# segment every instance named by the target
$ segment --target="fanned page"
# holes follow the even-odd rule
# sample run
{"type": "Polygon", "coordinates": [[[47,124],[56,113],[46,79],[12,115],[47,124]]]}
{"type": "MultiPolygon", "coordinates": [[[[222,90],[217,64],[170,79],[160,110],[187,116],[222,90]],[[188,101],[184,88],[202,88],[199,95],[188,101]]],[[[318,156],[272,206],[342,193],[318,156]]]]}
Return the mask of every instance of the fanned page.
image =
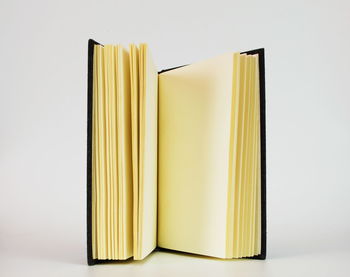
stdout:
{"type": "Polygon", "coordinates": [[[92,247],[94,259],[107,260],[127,259],[133,255],[132,227],[132,175],[131,156],[130,87],[129,60],[128,53],[120,46],[104,46],[96,45],[94,50],[93,99],[93,126],[92,141],[93,145],[92,166],[92,247]]]}
{"type": "Polygon", "coordinates": [[[132,239],[133,225],[132,216],[133,210],[132,206],[133,204],[132,177],[131,154],[131,113],[130,80],[129,57],[129,53],[121,46],[116,46],[117,68],[117,91],[117,97],[116,101],[117,107],[117,143],[118,165],[117,169],[119,190],[118,194],[119,206],[119,230],[120,234],[119,249],[119,253],[120,259],[127,259],[133,255],[133,243],[132,239]]]}
{"type": "Polygon", "coordinates": [[[224,55],[202,62],[161,73],[159,77],[159,165],[158,246],[165,248],[221,258],[234,258],[254,256],[260,253],[260,221],[259,169],[258,146],[260,142],[257,127],[259,123],[258,81],[257,56],[241,55],[237,53],[224,55]]]}
{"type": "Polygon", "coordinates": [[[94,49],[93,70],[93,92],[92,165],[92,258],[100,260],[125,260],[132,256],[136,259],[142,259],[146,256],[156,247],[157,235],[157,162],[158,92],[158,75],[146,45],[141,43],[139,50],[135,45],[130,45],[130,53],[121,46],[105,45],[107,46],[96,45],[94,49]]]}
{"type": "Polygon", "coordinates": [[[132,93],[133,141],[135,146],[133,167],[134,165],[134,179],[138,183],[134,185],[134,259],[138,260],[142,259],[150,253],[157,245],[157,168],[158,124],[158,73],[152,61],[147,45],[141,43],[139,51],[135,45],[131,45],[132,76],[133,84],[132,93]],[[136,83],[138,78],[139,84],[136,83]]]}
{"type": "Polygon", "coordinates": [[[132,139],[132,157],[133,179],[133,253],[138,253],[139,245],[139,230],[138,226],[139,210],[139,86],[140,88],[139,79],[139,51],[137,45],[131,44],[129,48],[130,52],[131,92],[131,111],[132,139]]]}

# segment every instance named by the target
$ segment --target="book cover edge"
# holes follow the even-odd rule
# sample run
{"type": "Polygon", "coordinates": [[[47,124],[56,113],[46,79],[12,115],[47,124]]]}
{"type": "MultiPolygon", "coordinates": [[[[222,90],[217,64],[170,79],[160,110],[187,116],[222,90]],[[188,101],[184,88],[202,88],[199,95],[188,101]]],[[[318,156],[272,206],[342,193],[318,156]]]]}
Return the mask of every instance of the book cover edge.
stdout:
{"type": "Polygon", "coordinates": [[[92,121],[93,91],[93,64],[94,46],[100,44],[95,41],[89,38],[88,43],[88,50],[87,81],[87,173],[86,171],[87,177],[87,216],[86,220],[87,228],[87,261],[88,265],[92,265],[96,263],[92,255],[92,193],[92,121]]]}

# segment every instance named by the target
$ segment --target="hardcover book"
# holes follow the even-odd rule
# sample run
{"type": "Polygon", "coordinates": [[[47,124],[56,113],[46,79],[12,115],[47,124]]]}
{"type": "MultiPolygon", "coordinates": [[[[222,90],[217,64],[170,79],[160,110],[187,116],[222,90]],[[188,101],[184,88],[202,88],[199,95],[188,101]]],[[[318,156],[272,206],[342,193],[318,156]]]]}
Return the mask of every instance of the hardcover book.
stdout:
{"type": "Polygon", "coordinates": [[[264,48],[243,52],[228,53],[184,66],[158,71],[152,60],[150,50],[146,44],[131,44],[127,49],[120,45],[103,45],[89,39],[88,50],[88,116],[87,143],[87,256],[89,265],[111,261],[131,259],[142,260],[155,250],[166,249],[225,259],[249,258],[266,259],[266,173],[264,48]]]}

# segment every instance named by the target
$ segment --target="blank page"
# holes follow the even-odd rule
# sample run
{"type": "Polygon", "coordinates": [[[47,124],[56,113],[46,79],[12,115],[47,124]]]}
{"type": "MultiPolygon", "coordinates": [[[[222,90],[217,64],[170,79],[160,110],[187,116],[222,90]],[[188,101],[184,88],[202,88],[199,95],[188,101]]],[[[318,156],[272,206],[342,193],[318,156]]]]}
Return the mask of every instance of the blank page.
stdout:
{"type": "Polygon", "coordinates": [[[152,61],[147,45],[140,44],[139,63],[140,89],[139,132],[140,139],[139,152],[139,162],[138,219],[138,252],[133,254],[135,259],[142,259],[150,253],[156,247],[157,241],[157,154],[158,136],[157,132],[158,128],[158,73],[152,61]]]}
{"type": "Polygon", "coordinates": [[[127,259],[133,255],[132,240],[132,196],[132,178],[131,147],[131,120],[130,83],[130,79],[129,56],[128,52],[120,46],[117,46],[116,50],[117,70],[117,97],[116,101],[117,107],[117,136],[118,172],[118,179],[119,223],[119,259],[127,259]]]}
{"type": "Polygon", "coordinates": [[[211,256],[226,258],[226,239],[229,169],[232,90],[233,66],[233,52],[208,60],[159,74],[159,172],[158,243],[160,247],[211,256]]]}

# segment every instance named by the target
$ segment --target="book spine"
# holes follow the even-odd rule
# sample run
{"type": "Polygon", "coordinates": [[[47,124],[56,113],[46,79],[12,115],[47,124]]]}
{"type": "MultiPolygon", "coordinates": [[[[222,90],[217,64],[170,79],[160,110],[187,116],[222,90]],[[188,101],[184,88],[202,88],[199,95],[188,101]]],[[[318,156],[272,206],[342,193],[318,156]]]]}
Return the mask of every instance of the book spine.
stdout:
{"type": "Polygon", "coordinates": [[[93,66],[94,46],[99,44],[95,41],[89,38],[88,45],[88,56],[87,79],[87,173],[86,171],[87,177],[87,203],[87,238],[87,261],[88,265],[92,265],[96,263],[92,256],[92,122],[93,94],[93,66]]]}

